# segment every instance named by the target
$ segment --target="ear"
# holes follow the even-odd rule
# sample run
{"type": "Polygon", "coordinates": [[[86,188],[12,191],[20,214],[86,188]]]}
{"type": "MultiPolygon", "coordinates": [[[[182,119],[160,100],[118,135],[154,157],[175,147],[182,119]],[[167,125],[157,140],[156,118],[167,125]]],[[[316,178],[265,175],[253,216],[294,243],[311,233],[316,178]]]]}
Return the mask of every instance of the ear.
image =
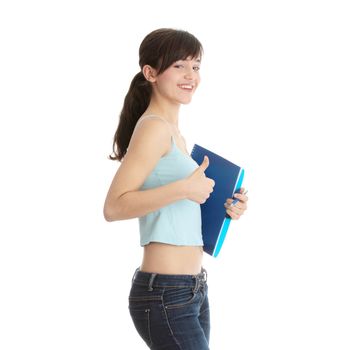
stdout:
{"type": "Polygon", "coordinates": [[[142,69],[142,71],[146,79],[147,80],[152,83],[154,83],[156,80],[156,70],[149,65],[145,65],[142,69]]]}

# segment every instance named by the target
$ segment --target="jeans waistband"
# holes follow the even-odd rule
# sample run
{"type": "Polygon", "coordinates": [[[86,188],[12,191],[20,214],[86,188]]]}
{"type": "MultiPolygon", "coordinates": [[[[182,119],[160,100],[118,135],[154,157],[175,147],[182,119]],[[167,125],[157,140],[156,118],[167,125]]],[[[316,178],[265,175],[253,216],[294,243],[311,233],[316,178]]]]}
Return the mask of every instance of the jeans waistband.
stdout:
{"type": "Polygon", "coordinates": [[[134,275],[131,282],[141,285],[147,285],[149,290],[153,290],[153,287],[196,287],[207,282],[207,271],[202,267],[200,273],[195,275],[177,274],[174,275],[170,274],[164,274],[152,273],[140,271],[139,266],[135,271],[134,275]]]}

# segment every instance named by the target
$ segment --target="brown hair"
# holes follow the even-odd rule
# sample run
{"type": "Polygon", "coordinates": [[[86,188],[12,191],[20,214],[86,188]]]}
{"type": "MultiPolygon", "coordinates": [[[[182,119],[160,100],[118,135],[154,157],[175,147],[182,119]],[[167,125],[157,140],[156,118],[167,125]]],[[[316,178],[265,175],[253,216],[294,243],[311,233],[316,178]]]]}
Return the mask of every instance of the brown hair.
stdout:
{"type": "Polygon", "coordinates": [[[139,51],[139,64],[141,71],[137,73],[131,82],[129,90],[125,97],[123,106],[120,114],[118,127],[115,133],[112,147],[113,151],[111,156],[110,154],[108,159],[121,161],[125,155],[133,132],[136,124],[138,120],[145,111],[149,105],[152,93],[152,88],[151,83],[146,80],[142,71],[144,65],[149,65],[157,71],[157,75],[163,73],[170,65],[179,60],[184,60],[188,57],[194,58],[202,56],[203,50],[202,46],[198,39],[186,31],[166,28],[162,28],[151,32],[145,37],[140,46],[139,51]]]}

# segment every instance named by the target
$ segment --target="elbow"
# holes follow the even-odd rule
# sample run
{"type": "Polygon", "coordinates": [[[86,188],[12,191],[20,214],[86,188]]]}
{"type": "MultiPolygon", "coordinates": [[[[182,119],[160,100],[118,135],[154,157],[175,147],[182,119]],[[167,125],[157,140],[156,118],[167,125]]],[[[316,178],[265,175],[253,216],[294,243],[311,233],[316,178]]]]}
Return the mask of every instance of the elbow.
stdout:
{"type": "Polygon", "coordinates": [[[112,206],[105,204],[103,211],[103,214],[104,218],[107,222],[111,222],[119,220],[118,211],[116,207],[117,206],[112,206]]]}
{"type": "Polygon", "coordinates": [[[112,222],[114,221],[112,217],[104,210],[103,215],[104,215],[104,219],[108,222],[112,222]]]}
{"type": "Polygon", "coordinates": [[[104,218],[107,222],[111,222],[113,221],[111,216],[109,212],[106,208],[106,206],[103,210],[103,214],[104,218]]]}

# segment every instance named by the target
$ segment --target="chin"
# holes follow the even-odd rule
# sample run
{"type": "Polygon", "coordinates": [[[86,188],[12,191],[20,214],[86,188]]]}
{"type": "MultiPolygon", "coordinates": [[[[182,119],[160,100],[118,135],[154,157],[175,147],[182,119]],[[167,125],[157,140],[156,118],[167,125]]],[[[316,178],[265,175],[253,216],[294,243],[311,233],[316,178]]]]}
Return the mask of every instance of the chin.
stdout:
{"type": "Polygon", "coordinates": [[[183,99],[180,101],[180,103],[185,105],[190,103],[192,100],[192,96],[191,98],[183,99]]]}

